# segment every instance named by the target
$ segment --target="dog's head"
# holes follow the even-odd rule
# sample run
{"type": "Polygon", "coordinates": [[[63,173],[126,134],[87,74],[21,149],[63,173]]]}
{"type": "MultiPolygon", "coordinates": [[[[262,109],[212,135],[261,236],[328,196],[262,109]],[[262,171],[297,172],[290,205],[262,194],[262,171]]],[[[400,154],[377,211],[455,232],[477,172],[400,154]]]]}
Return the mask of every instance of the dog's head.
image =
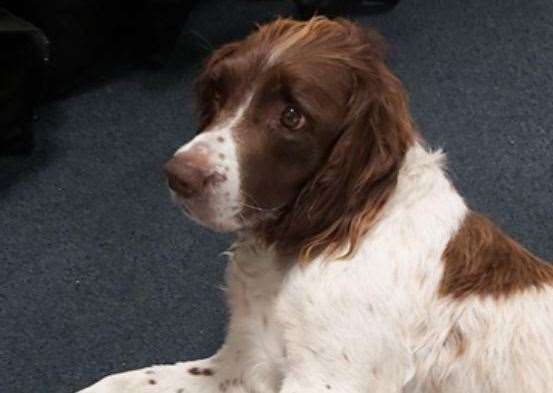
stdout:
{"type": "Polygon", "coordinates": [[[401,85],[384,64],[383,42],[375,31],[365,30],[351,22],[318,17],[306,22],[279,19],[260,28],[242,41],[228,44],[217,50],[208,60],[197,82],[199,99],[200,133],[176,152],[166,165],[166,172],[174,198],[189,216],[204,225],[219,231],[251,230],[284,253],[298,253],[304,257],[325,251],[347,253],[354,249],[358,239],[374,219],[395,185],[400,164],[413,138],[411,123],[401,85]]]}

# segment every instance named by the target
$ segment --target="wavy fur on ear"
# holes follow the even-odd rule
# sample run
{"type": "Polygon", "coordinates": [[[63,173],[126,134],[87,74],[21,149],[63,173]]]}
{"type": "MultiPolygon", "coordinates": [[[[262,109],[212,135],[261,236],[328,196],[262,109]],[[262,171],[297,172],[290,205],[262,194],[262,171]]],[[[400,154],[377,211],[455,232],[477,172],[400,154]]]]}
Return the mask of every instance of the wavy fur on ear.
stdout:
{"type": "Polygon", "coordinates": [[[408,147],[414,142],[415,136],[404,90],[399,80],[389,71],[384,62],[384,44],[379,35],[371,30],[365,30],[354,23],[343,20],[329,21],[323,18],[316,21],[337,30],[342,36],[347,29],[348,45],[343,45],[344,50],[340,52],[333,51],[326,54],[327,59],[351,70],[351,93],[348,105],[349,112],[344,121],[344,128],[322,169],[305,185],[292,206],[288,207],[278,219],[265,225],[262,232],[269,243],[274,244],[279,253],[296,255],[305,263],[321,253],[345,259],[355,251],[360,239],[375,221],[395,187],[399,170],[408,147]]]}

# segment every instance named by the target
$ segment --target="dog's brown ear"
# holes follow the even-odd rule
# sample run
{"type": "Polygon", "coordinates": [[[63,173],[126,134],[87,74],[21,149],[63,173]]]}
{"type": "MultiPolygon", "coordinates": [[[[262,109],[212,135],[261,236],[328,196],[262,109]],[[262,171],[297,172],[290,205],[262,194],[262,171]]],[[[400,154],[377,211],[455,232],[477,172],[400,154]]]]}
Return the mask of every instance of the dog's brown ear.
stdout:
{"type": "Polygon", "coordinates": [[[341,21],[351,32],[351,40],[357,40],[358,44],[352,44],[347,59],[352,76],[351,93],[348,105],[349,112],[345,120],[343,130],[326,162],[319,172],[306,184],[287,214],[283,215],[269,230],[269,238],[281,252],[292,252],[298,255],[302,261],[307,261],[322,253],[336,257],[348,257],[354,252],[362,235],[368,231],[395,188],[400,167],[407,150],[414,141],[414,134],[405,94],[400,82],[389,70],[383,62],[384,46],[376,32],[363,30],[352,22],[341,21]]]}
{"type": "Polygon", "coordinates": [[[369,27],[364,27],[353,21],[342,18],[336,18],[332,20],[343,28],[347,30],[348,37],[352,42],[355,41],[355,45],[358,45],[358,49],[362,50],[366,60],[377,60],[384,61],[388,54],[390,48],[387,42],[381,34],[376,30],[369,27]]]}
{"type": "Polygon", "coordinates": [[[214,98],[217,93],[217,77],[218,65],[226,58],[235,52],[239,46],[239,42],[232,42],[222,46],[213,52],[204,62],[203,67],[201,72],[196,80],[195,87],[197,99],[197,108],[199,123],[199,131],[207,126],[211,120],[216,110],[215,105],[214,98]]]}

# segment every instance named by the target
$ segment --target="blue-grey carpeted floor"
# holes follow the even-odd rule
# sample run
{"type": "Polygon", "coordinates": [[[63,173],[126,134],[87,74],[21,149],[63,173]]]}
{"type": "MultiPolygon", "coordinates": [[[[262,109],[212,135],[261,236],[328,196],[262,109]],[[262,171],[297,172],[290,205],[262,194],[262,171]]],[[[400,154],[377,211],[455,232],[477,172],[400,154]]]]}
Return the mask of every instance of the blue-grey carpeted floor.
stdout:
{"type": "MultiPolygon", "coordinates": [[[[0,392],[71,392],[111,372],[210,355],[223,339],[225,314],[221,285],[224,258],[220,256],[230,238],[208,232],[186,221],[170,203],[161,173],[162,164],[172,151],[195,133],[191,84],[208,41],[215,45],[246,33],[253,22],[278,13],[291,14],[290,2],[262,1],[206,1],[191,15],[169,66],[160,72],[127,67],[105,75],[104,81],[42,108],[36,125],[38,146],[31,158],[0,159],[0,392]]],[[[410,92],[413,114],[431,145],[443,147],[448,153],[453,178],[472,206],[491,215],[497,223],[541,256],[553,261],[553,2],[549,0],[441,1],[433,0],[404,0],[396,10],[383,16],[358,18],[364,24],[373,24],[393,43],[391,64],[410,92]]]]}

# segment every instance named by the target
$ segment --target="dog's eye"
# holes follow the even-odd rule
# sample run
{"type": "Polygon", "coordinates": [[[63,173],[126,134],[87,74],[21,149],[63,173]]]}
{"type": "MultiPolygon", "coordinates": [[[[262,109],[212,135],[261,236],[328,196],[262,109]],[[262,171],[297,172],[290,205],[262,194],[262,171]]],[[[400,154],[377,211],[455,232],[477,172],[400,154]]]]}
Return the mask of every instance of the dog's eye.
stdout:
{"type": "Polygon", "coordinates": [[[287,106],[284,110],[281,115],[281,119],[280,120],[282,125],[287,128],[292,130],[296,130],[304,126],[305,122],[305,117],[300,113],[298,109],[292,106],[287,106]]]}

